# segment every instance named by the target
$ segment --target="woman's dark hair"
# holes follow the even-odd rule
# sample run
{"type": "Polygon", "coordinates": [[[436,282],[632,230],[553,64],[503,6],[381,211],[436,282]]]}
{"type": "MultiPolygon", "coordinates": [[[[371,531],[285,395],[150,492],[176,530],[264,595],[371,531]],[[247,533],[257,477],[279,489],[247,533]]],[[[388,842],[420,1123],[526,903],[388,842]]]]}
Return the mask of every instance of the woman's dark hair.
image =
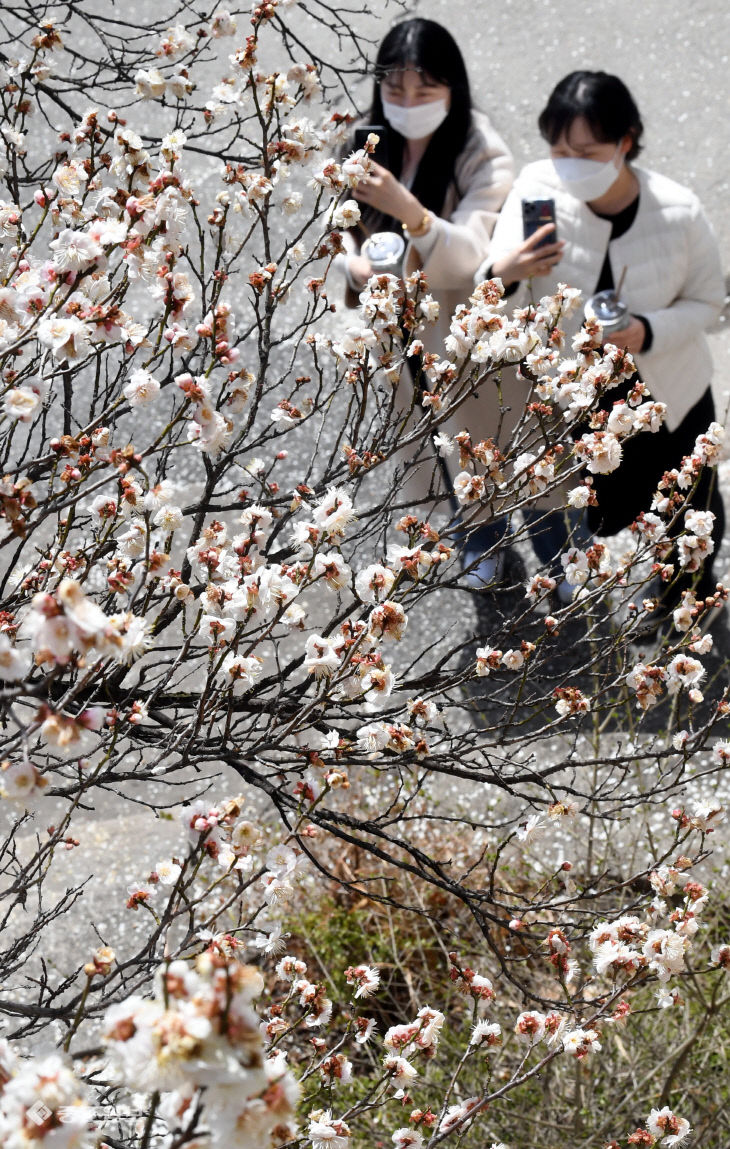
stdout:
{"type": "Polygon", "coordinates": [[[538,125],[541,135],[550,145],[554,145],[568,131],[575,120],[581,116],[587,121],[596,139],[601,142],[616,143],[629,134],[633,140],[626,157],[629,161],[639,155],[643,125],[637,106],[626,86],[618,77],[601,71],[575,71],[562,79],[554,89],[538,120],[538,125]]]}
{"type": "MultiPolygon", "coordinates": [[[[472,123],[469,81],[461,52],[449,31],[436,22],[415,17],[398,24],[386,35],[378,51],[375,66],[376,79],[369,119],[372,124],[386,124],[379,84],[388,74],[410,68],[421,71],[437,82],[449,86],[451,94],[450,110],[445,120],[434,134],[419,165],[411,190],[423,205],[437,215],[441,212],[449,185],[454,181],[456,161],[463,149],[472,123]]],[[[395,177],[401,176],[405,138],[389,126],[389,166],[395,177]]],[[[367,212],[366,223],[374,230],[393,224],[378,213],[367,212]]]]}

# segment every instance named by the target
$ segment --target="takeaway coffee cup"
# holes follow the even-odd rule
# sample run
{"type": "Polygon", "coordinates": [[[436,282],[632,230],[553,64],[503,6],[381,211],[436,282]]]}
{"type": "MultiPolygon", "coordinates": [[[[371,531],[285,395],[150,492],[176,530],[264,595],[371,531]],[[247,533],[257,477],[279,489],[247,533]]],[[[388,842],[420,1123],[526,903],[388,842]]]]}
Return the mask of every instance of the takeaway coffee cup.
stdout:
{"type": "Polygon", "coordinates": [[[611,289],[594,294],[585,302],[584,313],[586,318],[592,318],[600,321],[603,327],[604,338],[609,342],[612,335],[623,330],[630,324],[630,314],[627,305],[617,298],[615,290],[611,289]]]}
{"type": "Polygon", "coordinates": [[[379,273],[385,272],[400,276],[402,270],[402,263],[406,245],[403,237],[396,232],[385,231],[374,233],[366,239],[361,248],[361,254],[369,260],[374,272],[379,273]]]}

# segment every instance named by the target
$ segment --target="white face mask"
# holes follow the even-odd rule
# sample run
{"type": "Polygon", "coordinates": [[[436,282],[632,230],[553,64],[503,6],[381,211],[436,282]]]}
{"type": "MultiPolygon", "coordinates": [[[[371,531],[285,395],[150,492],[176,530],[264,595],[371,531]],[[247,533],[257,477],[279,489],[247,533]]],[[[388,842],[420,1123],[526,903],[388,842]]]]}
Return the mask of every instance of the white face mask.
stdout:
{"type": "Polygon", "coordinates": [[[449,109],[445,98],[414,106],[406,107],[395,104],[383,99],[383,109],[385,117],[392,128],[405,138],[411,140],[422,139],[433,134],[441,125],[447,117],[449,109]]]}
{"type": "Polygon", "coordinates": [[[605,194],[617,179],[623,162],[623,156],[620,156],[620,165],[616,165],[616,158],[620,153],[620,143],[611,160],[605,162],[573,157],[557,157],[552,159],[553,166],[562,185],[572,196],[584,202],[589,202],[598,198],[605,194]]]}

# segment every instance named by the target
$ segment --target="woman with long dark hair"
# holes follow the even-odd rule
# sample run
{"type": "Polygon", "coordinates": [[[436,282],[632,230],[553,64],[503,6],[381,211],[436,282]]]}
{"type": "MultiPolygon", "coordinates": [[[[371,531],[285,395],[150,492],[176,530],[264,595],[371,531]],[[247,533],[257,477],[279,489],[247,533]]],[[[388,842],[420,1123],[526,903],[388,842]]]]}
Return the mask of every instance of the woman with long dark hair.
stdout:
{"type": "MultiPolygon", "coordinates": [[[[361,205],[361,224],[345,236],[349,252],[343,260],[350,289],[359,293],[374,269],[360,250],[362,242],[374,232],[397,231],[407,241],[403,264],[407,274],[419,268],[426,274],[430,293],[439,304],[439,319],[419,333],[426,350],[442,354],[453,311],[472,294],[474,274],[488,253],[493,226],[513,180],[513,161],[508,149],[483,112],[473,109],[465,63],[455,40],[445,28],[431,20],[416,18],[396,24],[386,36],[377,54],[373,98],[366,122],[388,126],[388,167],[373,162],[371,173],[354,192],[361,205]]],[[[481,556],[495,541],[491,529],[487,541],[471,526],[462,555],[469,583],[480,588],[494,576],[495,566],[491,559],[480,565],[481,556]]],[[[467,425],[473,432],[488,428],[499,411],[494,387],[487,397],[486,389],[460,409],[458,430],[467,425]]]]}
{"type": "MultiPolygon", "coordinates": [[[[619,290],[628,318],[608,338],[634,355],[640,377],[654,401],[666,404],[665,424],[654,434],[643,433],[623,445],[623,461],[617,472],[593,478],[599,505],[589,511],[588,527],[607,536],[629,525],[640,511],[648,511],[660,477],[692,451],[696,439],[716,418],[710,386],[712,363],[704,332],[722,309],[725,291],[717,243],[695,193],[670,179],[633,163],[640,151],[643,125],[635,100],[619,77],[602,72],[576,71],[559,81],[539,118],[539,129],[550,149],[550,159],[528,165],[519,176],[505,204],[495,231],[487,265],[477,275],[500,277],[516,305],[553,292],[560,281],[580,289],[586,299],[598,292],[619,290]],[[557,235],[549,222],[528,242],[523,242],[523,200],[553,200],[557,235]],[[549,241],[536,249],[535,238],[549,241]]],[[[706,470],[689,502],[694,509],[709,509],[715,516],[713,538],[717,548],[724,532],[724,513],[714,471],[706,470]]],[[[556,514],[533,524],[533,545],[542,558],[561,549],[567,540],[563,517],[556,514]]],[[[663,594],[664,614],[670,611],[693,580],[677,566],[678,575],[663,594]]],[[[695,592],[700,596],[714,591],[712,561],[707,561],[695,592]]],[[[621,392],[611,390],[604,403],[609,415],[615,401],[621,401],[636,378],[621,392]]]]}
{"type": "Polygon", "coordinates": [[[402,233],[408,245],[404,262],[408,271],[421,267],[428,277],[430,291],[440,304],[440,323],[425,332],[426,348],[442,351],[453,308],[471,295],[474,273],[487,254],[492,230],[513,178],[512,156],[484,113],[473,110],[467,73],[461,53],[450,32],[434,21],[418,18],[398,23],[384,38],[376,59],[374,92],[366,122],[388,126],[388,168],[374,162],[370,175],[354,192],[361,205],[362,223],[347,236],[351,250],[346,263],[349,284],[358,291],[373,272],[368,260],[358,252],[363,239],[374,232],[392,229],[402,233]]]}

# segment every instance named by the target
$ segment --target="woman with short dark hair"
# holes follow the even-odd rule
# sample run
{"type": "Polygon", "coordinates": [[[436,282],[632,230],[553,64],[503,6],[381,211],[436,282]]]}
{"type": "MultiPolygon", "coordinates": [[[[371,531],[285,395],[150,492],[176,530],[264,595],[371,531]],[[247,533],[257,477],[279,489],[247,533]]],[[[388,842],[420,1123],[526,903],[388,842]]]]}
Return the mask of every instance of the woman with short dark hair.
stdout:
{"type": "MultiPolygon", "coordinates": [[[[478,275],[500,277],[516,305],[554,292],[559,281],[580,289],[585,300],[601,290],[619,290],[629,318],[609,341],[629,350],[652,400],[666,404],[665,423],[657,433],[642,433],[624,444],[622,464],[617,472],[593,478],[599,505],[589,513],[589,529],[610,535],[629,525],[641,510],[649,511],[652,496],[664,471],[678,466],[716,416],[710,386],[712,362],[704,332],[722,309],[725,291],[717,243],[695,193],[666,177],[633,164],[640,150],[643,127],[636,103],[620,78],[603,72],[574,71],[557,84],[537,122],[550,150],[550,158],[528,165],[520,174],[506,202],[495,229],[488,262],[478,275]],[[528,241],[523,240],[522,201],[553,200],[556,225],[545,223],[528,241]]],[[[724,533],[724,512],[713,471],[706,471],[691,498],[692,508],[711,510],[715,516],[714,537],[716,548],[724,533]]],[[[567,538],[562,516],[555,514],[533,529],[533,544],[541,558],[565,545],[567,538]]],[[[664,608],[669,611],[692,581],[686,574],[674,579],[664,597],[664,608]]],[[[711,558],[695,590],[702,596],[714,590],[711,558]]],[[[608,412],[626,393],[611,390],[604,403],[608,412]]]]}
{"type": "Polygon", "coordinates": [[[556,145],[561,136],[569,130],[578,116],[584,118],[596,140],[606,143],[615,142],[629,136],[631,144],[625,156],[627,162],[636,159],[641,150],[641,139],[644,129],[638,108],[627,87],[619,77],[603,72],[577,71],[567,76],[557,84],[537,121],[541,136],[552,146],[556,145]]]}

